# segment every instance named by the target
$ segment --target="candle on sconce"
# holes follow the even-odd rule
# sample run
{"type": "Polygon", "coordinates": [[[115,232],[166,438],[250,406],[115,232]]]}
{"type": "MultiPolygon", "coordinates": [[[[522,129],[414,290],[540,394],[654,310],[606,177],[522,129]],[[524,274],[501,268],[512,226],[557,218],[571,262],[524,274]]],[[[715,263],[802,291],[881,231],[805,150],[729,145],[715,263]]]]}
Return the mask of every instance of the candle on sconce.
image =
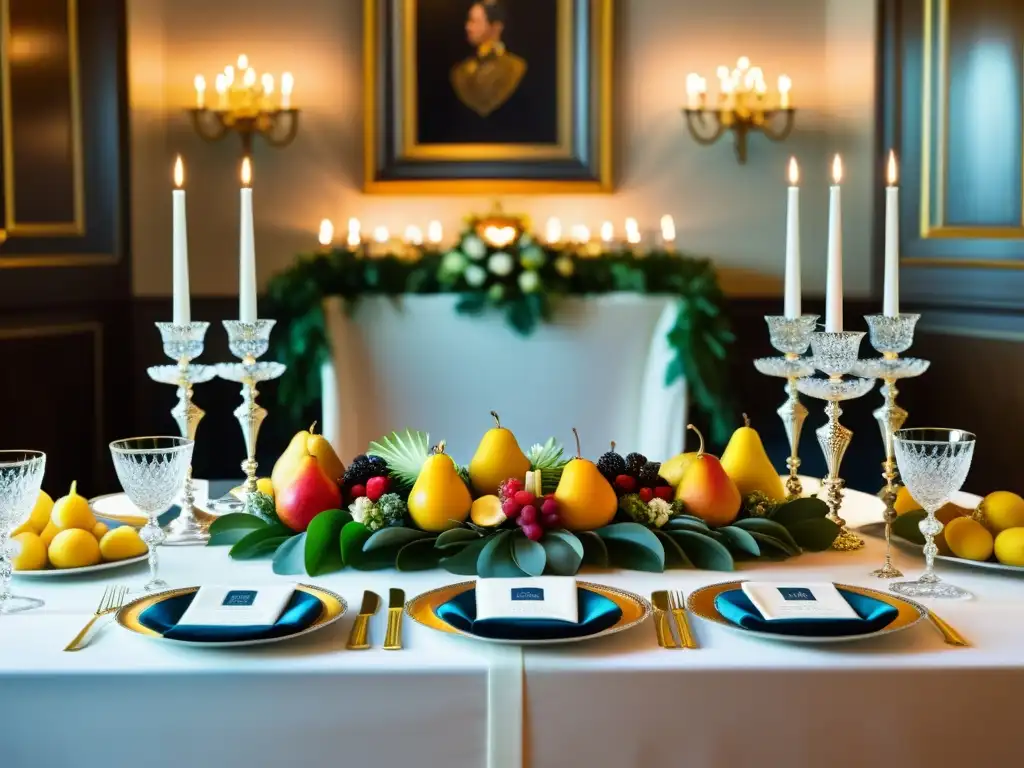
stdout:
{"type": "Polygon", "coordinates": [[[787,203],[784,312],[786,318],[793,319],[800,317],[802,312],[801,303],[801,263],[799,225],[799,172],[795,157],[791,157],[789,165],[789,183],[787,203]]]}
{"type": "Polygon", "coordinates": [[[410,245],[417,246],[421,246],[423,243],[423,235],[422,231],[418,226],[410,225],[405,229],[405,242],[410,245]]]}
{"type": "Polygon", "coordinates": [[[610,221],[606,221],[601,225],[600,232],[600,237],[603,244],[607,246],[613,242],[614,238],[614,224],[610,221]]]}
{"type": "Polygon", "coordinates": [[[441,222],[436,220],[428,222],[427,233],[427,240],[430,245],[436,247],[441,244],[443,237],[443,228],[441,222]]]}
{"type": "Polygon", "coordinates": [[[318,237],[318,241],[322,248],[327,249],[333,244],[335,230],[331,219],[324,218],[320,223],[318,237]]]}
{"type": "Polygon", "coordinates": [[[663,215],[660,221],[662,244],[668,250],[672,250],[674,246],[676,238],[676,229],[673,217],[670,215],[663,215]]]}
{"type": "Polygon", "coordinates": [[[642,239],[637,219],[631,217],[626,219],[625,224],[626,242],[633,246],[639,245],[642,239]]]}
{"type": "Polygon", "coordinates": [[[830,189],[830,202],[828,227],[826,307],[826,332],[843,332],[843,282],[841,196],[842,163],[838,153],[834,159],[832,173],[834,183],[830,189]]]}
{"type": "Polygon", "coordinates": [[[557,218],[553,217],[548,219],[546,226],[546,240],[548,244],[555,245],[561,242],[562,236],[562,226],[560,220],[557,218]]]}
{"type": "Polygon", "coordinates": [[[252,167],[250,159],[246,156],[243,160],[241,168],[241,177],[242,185],[240,197],[241,201],[240,228],[240,272],[239,295],[239,321],[253,323],[257,318],[257,299],[252,196],[252,167]]]}
{"type": "Polygon", "coordinates": [[[390,234],[388,228],[385,226],[376,226],[373,232],[373,241],[379,245],[383,245],[388,243],[390,239],[390,234]]]}
{"type": "Polygon", "coordinates": [[[689,110],[697,109],[699,104],[700,82],[700,77],[695,73],[689,73],[686,80],[687,102],[689,110]]]}
{"type": "Polygon", "coordinates": [[[573,243],[580,245],[585,245],[589,243],[591,239],[591,234],[589,228],[586,226],[581,224],[579,225],[574,225],[571,229],[570,236],[573,243]]]}
{"type": "Polygon", "coordinates": [[[256,83],[257,79],[256,71],[251,67],[244,70],[243,79],[243,86],[248,89],[253,87],[256,83]]]}
{"type": "Polygon", "coordinates": [[[897,166],[894,151],[890,150],[887,173],[885,231],[885,246],[883,312],[886,317],[899,317],[899,189],[897,185],[897,166]]]}
{"type": "Polygon", "coordinates": [[[224,75],[226,84],[229,89],[234,84],[235,74],[235,69],[232,65],[227,65],[224,71],[224,75]]]}
{"type": "Polygon", "coordinates": [[[219,73],[215,79],[215,87],[218,97],[218,109],[225,110],[228,104],[227,99],[228,82],[225,73],[219,73]]]}
{"type": "Polygon", "coordinates": [[[289,72],[284,72],[281,76],[281,109],[290,109],[292,92],[294,87],[294,80],[293,75],[289,72]]]}
{"type": "Polygon", "coordinates": [[[361,235],[361,228],[360,221],[355,217],[349,219],[348,223],[347,246],[352,250],[358,249],[361,245],[362,240],[361,235]]]}
{"type": "Polygon", "coordinates": [[[778,81],[778,88],[780,101],[779,105],[781,110],[790,109],[790,92],[792,85],[792,81],[790,77],[784,74],[779,76],[778,81]]]}
{"type": "Polygon", "coordinates": [[[197,74],[194,79],[194,86],[196,93],[196,105],[197,109],[204,109],[206,100],[206,82],[204,76],[200,74],[197,74]]]}
{"type": "Polygon", "coordinates": [[[243,53],[238,56],[237,61],[237,67],[238,71],[243,71],[243,72],[249,68],[249,62],[248,58],[246,54],[243,53]]]}
{"type": "Polygon", "coordinates": [[[172,192],[172,217],[173,227],[172,250],[173,287],[173,323],[177,325],[191,323],[188,261],[185,192],[183,188],[184,174],[182,158],[178,154],[174,166],[174,182],[175,188],[172,192]]]}

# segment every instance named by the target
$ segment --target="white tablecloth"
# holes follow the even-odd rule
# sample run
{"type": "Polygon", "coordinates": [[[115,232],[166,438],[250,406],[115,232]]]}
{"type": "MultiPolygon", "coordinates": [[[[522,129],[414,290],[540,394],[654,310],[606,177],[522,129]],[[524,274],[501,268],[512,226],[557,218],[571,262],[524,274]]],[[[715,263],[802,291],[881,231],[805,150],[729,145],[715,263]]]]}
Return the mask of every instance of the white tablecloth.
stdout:
{"type": "Polygon", "coordinates": [[[392,431],[410,428],[428,431],[435,441],[445,438],[450,456],[468,463],[483,433],[494,424],[489,414],[493,409],[516,435],[523,449],[554,434],[568,448],[573,444],[572,427],[579,427],[584,455],[599,456],[614,439],[623,452],[638,451],[652,457],[669,457],[683,450],[687,412],[685,381],[665,386],[665,375],[673,353],[666,338],[676,319],[676,302],[666,297],[614,294],[590,298],[568,297],[558,300],[551,321],[538,326],[528,338],[516,334],[499,311],[467,317],[456,313],[457,295],[362,298],[350,318],[337,298],[324,304],[333,358],[322,370],[323,402],[321,429],[342,457],[363,453],[368,443],[392,431]],[[609,350],[613,350],[615,362],[609,365],[609,350]]]}
{"type": "MultiPolygon", "coordinates": [[[[941,575],[975,592],[975,600],[932,605],[974,644],[966,649],[947,647],[927,622],[887,638],[849,645],[813,647],[761,643],[694,619],[701,651],[658,650],[651,624],[594,643],[525,652],[524,764],[534,768],[696,766],[1008,766],[1019,762],[1019,694],[1024,686],[1024,579],[940,563],[941,575]]],[[[16,581],[16,593],[40,596],[48,602],[40,611],[0,617],[0,760],[4,768],[97,767],[322,766],[477,768],[486,765],[487,673],[494,659],[490,648],[405,623],[406,651],[345,651],[352,614],[333,627],[294,642],[229,652],[182,649],[107,626],[82,653],[61,653],[102,593],[103,579],[16,581]]],[[[785,563],[748,564],[736,577],[830,580],[876,587],[885,584],[867,574],[881,561],[881,542],[871,540],[862,552],[808,554],[785,563]]],[[[163,550],[166,577],[174,586],[206,582],[258,584],[276,581],[265,561],[231,563],[224,548],[163,550]]],[[[410,574],[342,572],[315,580],[358,606],[362,590],[403,586],[409,595],[458,579],[441,571],[410,574]]],[[[588,572],[583,577],[647,594],[655,588],[691,589],[732,576],[704,571],[671,571],[664,574],[588,572]]],[[[845,512],[854,524],[878,516],[878,502],[851,492],[845,512]]],[[[911,577],[920,571],[919,555],[898,551],[897,564],[911,577]]],[[[145,569],[133,566],[115,578],[138,585],[145,569]]],[[[379,647],[386,619],[381,611],[370,626],[379,647]]]]}

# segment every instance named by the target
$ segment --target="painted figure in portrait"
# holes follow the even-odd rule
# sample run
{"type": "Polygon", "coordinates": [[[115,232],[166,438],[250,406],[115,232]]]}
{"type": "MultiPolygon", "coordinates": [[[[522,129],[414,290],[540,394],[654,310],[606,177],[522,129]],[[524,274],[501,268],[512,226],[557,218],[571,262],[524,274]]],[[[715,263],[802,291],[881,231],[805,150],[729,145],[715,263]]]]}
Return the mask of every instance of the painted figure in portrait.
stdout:
{"type": "Polygon", "coordinates": [[[485,0],[475,3],[470,7],[465,27],[468,41],[475,49],[474,54],[454,67],[451,76],[452,84],[459,99],[467,106],[482,117],[486,117],[508,101],[518,88],[527,70],[527,63],[524,59],[509,51],[502,39],[507,12],[504,4],[498,0],[485,0]]]}

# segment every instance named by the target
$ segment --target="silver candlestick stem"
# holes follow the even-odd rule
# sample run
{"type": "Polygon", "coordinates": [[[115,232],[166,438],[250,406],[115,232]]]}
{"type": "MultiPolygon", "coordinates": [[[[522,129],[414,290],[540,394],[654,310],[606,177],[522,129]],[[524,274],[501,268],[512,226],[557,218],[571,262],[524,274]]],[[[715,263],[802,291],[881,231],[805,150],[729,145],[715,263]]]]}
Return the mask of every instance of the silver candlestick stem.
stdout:
{"type": "Polygon", "coordinates": [[[827,401],[825,412],[829,421],[815,432],[826,461],[827,475],[822,482],[829,511],[828,518],[839,526],[840,531],[832,545],[833,550],[850,551],[864,547],[864,540],[848,530],[845,521],[840,515],[843,497],[842,490],[845,484],[839,473],[842,461],[854,433],[839,422],[842,412],[839,402],[861,397],[874,387],[873,379],[857,378],[844,380],[843,375],[849,372],[857,361],[858,348],[865,333],[855,332],[821,332],[813,334],[811,342],[814,367],[829,378],[804,378],[797,382],[799,391],[810,396],[827,401]]]}
{"type": "Polygon", "coordinates": [[[257,475],[256,446],[260,428],[268,413],[257,401],[259,383],[280,377],[286,369],[284,365],[274,362],[260,362],[256,360],[268,350],[270,332],[276,320],[257,320],[253,323],[238,321],[222,321],[229,335],[229,346],[233,354],[241,359],[242,363],[227,363],[216,366],[219,377],[241,384],[242,404],[233,412],[241,427],[246,449],[246,458],[241,465],[245,477],[242,507],[244,511],[252,513],[256,511],[253,505],[254,495],[257,491],[257,475]]]}
{"type": "MultiPolygon", "coordinates": [[[[193,384],[208,382],[217,374],[213,366],[192,364],[191,360],[202,354],[205,334],[209,326],[206,322],[184,323],[155,323],[162,336],[164,352],[167,356],[177,361],[176,365],[153,366],[147,369],[148,375],[155,381],[177,386],[178,403],[171,409],[171,414],[178,426],[181,437],[194,441],[199,423],[206,413],[192,402],[193,384]]],[[[209,540],[208,528],[197,519],[195,512],[195,497],[192,476],[191,460],[186,470],[179,515],[168,527],[164,545],[203,545],[209,540]]]]}
{"type": "Polygon", "coordinates": [[[865,317],[869,327],[869,336],[872,346],[882,354],[882,358],[859,361],[853,371],[856,375],[882,379],[883,405],[872,412],[879,425],[885,451],[885,460],[882,465],[882,474],[885,484],[882,490],[882,499],[885,505],[884,513],[886,550],[884,565],[871,573],[880,578],[892,578],[904,575],[891,563],[891,528],[897,516],[895,505],[899,487],[897,469],[894,454],[893,433],[901,429],[908,416],[907,411],[896,404],[897,390],[896,383],[899,379],[919,376],[927,370],[930,362],[915,358],[899,358],[899,354],[905,351],[912,345],[914,330],[920,314],[902,314],[897,316],[871,315],[865,317]]]}

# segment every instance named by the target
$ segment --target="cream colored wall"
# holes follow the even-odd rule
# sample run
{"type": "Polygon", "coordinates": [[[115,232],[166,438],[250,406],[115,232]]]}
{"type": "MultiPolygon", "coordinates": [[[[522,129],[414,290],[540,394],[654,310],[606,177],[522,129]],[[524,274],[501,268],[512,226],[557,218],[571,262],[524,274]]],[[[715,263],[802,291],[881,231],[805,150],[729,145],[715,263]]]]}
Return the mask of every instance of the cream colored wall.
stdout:
{"type": "MultiPolygon", "coordinates": [[[[823,292],[828,166],[832,152],[842,151],[848,174],[844,189],[846,285],[850,295],[867,294],[871,282],[869,253],[874,95],[875,10],[873,0],[620,0],[616,72],[618,189],[610,196],[503,197],[505,210],[530,214],[539,223],[550,215],[596,228],[600,221],[635,216],[648,228],[665,212],[676,217],[682,249],[713,257],[722,269],[727,289],[734,293],[773,293],[779,290],[784,242],[785,166],[790,153],[798,157],[803,172],[802,227],[805,290],[823,292]],[[696,70],[713,78],[714,68],[743,54],[764,68],[771,81],[781,71],[794,77],[794,101],[800,109],[796,133],[783,145],[753,136],[747,166],[737,165],[730,141],[702,148],[691,139],[680,114],[686,73],[696,70]]],[[[490,209],[492,198],[367,196],[361,193],[362,113],[362,0],[129,0],[129,52],[132,135],[132,206],[134,290],[138,295],[164,295],[170,291],[170,170],[175,152],[182,152],[187,162],[191,276],[193,294],[233,294],[237,284],[237,143],[232,137],[212,146],[193,134],[183,109],[192,100],[192,80],[197,71],[212,75],[244,51],[258,70],[292,70],[296,79],[295,100],[304,112],[296,143],[281,151],[258,145],[255,154],[255,208],[259,281],[287,266],[296,253],[314,246],[318,221],[329,216],[340,226],[352,215],[370,227],[383,223],[394,232],[438,217],[452,234],[465,213],[490,209]]]]}

